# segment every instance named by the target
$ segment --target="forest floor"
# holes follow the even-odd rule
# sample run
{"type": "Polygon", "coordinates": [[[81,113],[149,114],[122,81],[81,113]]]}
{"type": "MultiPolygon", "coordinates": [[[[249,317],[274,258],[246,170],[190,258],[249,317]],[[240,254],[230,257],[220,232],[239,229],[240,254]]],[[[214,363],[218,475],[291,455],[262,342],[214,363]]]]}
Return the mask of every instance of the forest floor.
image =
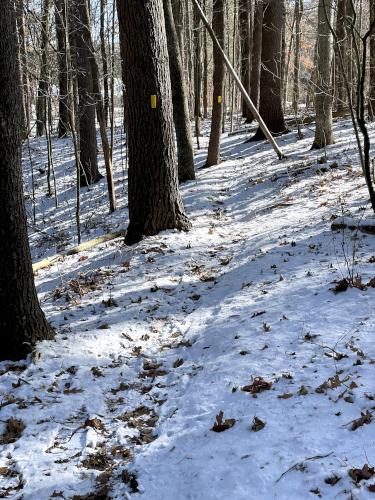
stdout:
{"type": "MultiPolygon", "coordinates": [[[[375,498],[375,440],[373,415],[375,408],[375,288],[375,237],[358,231],[331,231],[332,221],[344,214],[359,222],[372,216],[349,120],[335,123],[336,144],[323,151],[310,151],[314,125],[304,130],[305,138],[297,142],[295,130],[278,139],[288,158],[279,162],[267,143],[243,143],[249,134],[223,135],[222,164],[202,170],[208,138],[203,136],[197,156],[197,180],[182,185],[184,203],[194,228],[188,233],[168,231],[127,248],[121,238],[67,258],[35,275],[42,306],[57,332],[55,341],[41,343],[32,359],[18,363],[0,362],[0,497],[42,500],[51,498],[74,499],[126,498],[150,500],[280,500],[326,498],[360,499],[375,498]],[[347,290],[342,278],[350,278],[347,290]]],[[[31,178],[28,147],[24,151],[25,185],[30,223],[30,238],[34,262],[75,245],[75,175],[70,141],[55,139],[53,145],[59,206],[55,208],[53,198],[46,197],[46,143],[39,139],[30,141],[36,187],[36,226],[32,225],[31,178]]],[[[125,168],[120,133],[116,135],[116,188],[120,210],[108,216],[105,179],[82,193],[82,225],[84,241],[106,232],[127,227],[125,168]]]]}

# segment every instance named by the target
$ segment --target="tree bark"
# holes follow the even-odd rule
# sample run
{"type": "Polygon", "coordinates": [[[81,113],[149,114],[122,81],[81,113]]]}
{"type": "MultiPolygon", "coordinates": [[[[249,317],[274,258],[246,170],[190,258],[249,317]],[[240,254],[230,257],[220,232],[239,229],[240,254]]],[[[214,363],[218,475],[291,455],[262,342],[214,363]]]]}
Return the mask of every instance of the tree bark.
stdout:
{"type": "MultiPolygon", "coordinates": [[[[220,143],[222,123],[222,108],[224,84],[225,72],[225,64],[221,53],[218,48],[214,45],[213,52],[214,67],[213,80],[213,104],[212,111],[211,128],[206,167],[209,167],[220,163],[220,143]]],[[[224,49],[224,20],[225,16],[224,9],[224,0],[213,0],[213,8],[212,27],[219,43],[224,49]]]]}
{"type": "Polygon", "coordinates": [[[97,141],[95,115],[95,100],[93,82],[92,68],[94,55],[91,49],[91,44],[90,21],[88,14],[87,0],[76,0],[75,11],[76,26],[74,26],[77,67],[78,98],[79,102],[78,106],[80,157],[81,172],[80,177],[80,186],[89,186],[99,181],[102,177],[98,169],[97,156],[97,141]]]}
{"type": "Polygon", "coordinates": [[[193,13],[194,41],[194,106],[195,128],[195,135],[197,139],[198,149],[199,147],[199,138],[201,135],[201,118],[202,114],[201,111],[202,77],[202,63],[201,59],[202,53],[202,46],[201,25],[200,18],[197,11],[196,7],[194,5],[193,9],[193,13]]]}
{"type": "Polygon", "coordinates": [[[178,177],[180,182],[196,179],[195,178],[194,155],[188,105],[181,58],[179,47],[178,37],[173,16],[171,0],[163,0],[164,8],[165,24],[167,36],[171,84],[173,105],[173,114],[177,144],[178,162],[178,177]]]}
{"type": "MultiPolygon", "coordinates": [[[[282,104],[282,76],[281,59],[282,53],[282,35],[284,16],[284,0],[264,0],[262,39],[262,62],[260,82],[260,95],[259,112],[270,131],[274,134],[284,133],[287,129],[284,118],[282,104]]],[[[265,138],[263,131],[259,127],[255,135],[251,140],[261,140],[265,138]]]]}
{"type": "Polygon", "coordinates": [[[2,13],[0,17],[0,198],[1,207],[0,214],[0,263],[2,271],[0,275],[0,339],[1,343],[0,360],[20,360],[32,351],[37,341],[53,338],[52,328],[48,324],[40,307],[34,283],[31,258],[28,242],[25,207],[24,206],[21,167],[21,136],[22,124],[21,120],[22,102],[20,74],[16,55],[18,50],[17,43],[16,20],[13,0],[3,0],[2,5],[2,13]]]}
{"type": "Polygon", "coordinates": [[[65,10],[65,0],[55,0],[55,18],[56,28],[57,48],[59,87],[59,110],[58,133],[58,137],[62,138],[67,135],[69,127],[69,119],[68,108],[69,104],[68,99],[68,74],[66,64],[66,55],[65,32],[66,27],[65,10]]]}
{"type": "Polygon", "coordinates": [[[332,117],[333,100],[332,93],[332,72],[333,50],[333,37],[330,28],[332,24],[333,12],[332,2],[325,0],[319,0],[318,15],[318,30],[317,53],[317,80],[315,96],[316,127],[315,132],[315,138],[312,147],[314,149],[320,149],[326,146],[334,143],[332,117]]]}
{"type": "Polygon", "coordinates": [[[124,66],[124,83],[126,90],[126,115],[128,135],[129,165],[129,226],[125,240],[126,244],[133,244],[141,240],[143,236],[153,235],[165,229],[189,230],[190,224],[185,214],[178,187],[178,179],[173,134],[172,102],[169,69],[169,62],[162,0],[118,0],[117,5],[121,37],[121,54],[124,66]]]}

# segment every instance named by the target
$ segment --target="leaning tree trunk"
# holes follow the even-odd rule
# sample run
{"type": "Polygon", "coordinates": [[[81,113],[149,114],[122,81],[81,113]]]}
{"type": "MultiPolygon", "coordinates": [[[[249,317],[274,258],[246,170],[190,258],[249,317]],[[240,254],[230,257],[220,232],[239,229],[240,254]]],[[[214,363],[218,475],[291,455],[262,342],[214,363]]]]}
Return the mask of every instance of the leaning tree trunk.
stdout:
{"type": "MultiPolygon", "coordinates": [[[[243,85],[248,93],[250,92],[250,79],[251,47],[251,39],[252,35],[251,30],[251,6],[249,0],[239,0],[239,27],[240,45],[241,57],[240,64],[241,80],[243,85]]],[[[242,117],[247,118],[249,114],[249,109],[244,99],[242,97],[242,117]]]]}
{"type": "Polygon", "coordinates": [[[0,340],[1,344],[0,360],[17,360],[23,358],[34,349],[36,341],[53,338],[53,331],[48,324],[40,307],[34,283],[31,258],[28,242],[26,219],[24,204],[21,169],[21,139],[22,123],[21,119],[22,105],[21,84],[18,63],[16,56],[17,50],[16,20],[13,0],[3,0],[0,18],[0,198],[1,202],[0,219],[0,263],[2,271],[0,275],[0,340]]]}
{"type": "Polygon", "coordinates": [[[178,187],[178,179],[173,134],[172,102],[170,81],[168,53],[162,0],[118,0],[117,5],[120,28],[121,55],[123,60],[124,69],[123,73],[126,92],[126,115],[128,135],[129,161],[129,216],[130,222],[125,240],[127,244],[134,244],[144,236],[153,235],[165,229],[189,230],[190,224],[185,214],[178,187]]]}
{"type": "MultiPolygon", "coordinates": [[[[369,80],[370,84],[369,93],[369,108],[370,106],[369,115],[373,121],[375,118],[375,26],[372,31],[372,35],[370,37],[370,45],[369,50],[370,54],[369,58],[370,62],[370,71],[369,80]]],[[[375,19],[375,0],[370,0],[370,26],[373,26],[375,19]]]]}
{"type": "MultiPolygon", "coordinates": [[[[282,46],[282,34],[284,18],[284,0],[264,0],[263,6],[262,51],[262,62],[260,82],[260,95],[259,112],[270,131],[274,134],[284,133],[287,129],[284,118],[282,104],[282,70],[281,66],[282,46]]],[[[255,135],[251,140],[261,140],[265,138],[263,131],[259,127],[255,135]]]]}
{"type": "Polygon", "coordinates": [[[78,107],[80,150],[80,161],[81,167],[80,182],[80,186],[89,186],[103,178],[98,169],[97,156],[97,141],[95,115],[95,100],[93,84],[92,66],[94,54],[92,52],[91,47],[90,20],[88,14],[87,0],[76,0],[75,21],[75,41],[77,68],[78,96],[79,103],[78,107]]]}
{"type": "Polygon", "coordinates": [[[67,134],[69,126],[69,112],[68,108],[69,104],[68,93],[68,74],[66,64],[66,54],[65,31],[66,27],[65,12],[65,0],[55,0],[55,20],[56,28],[57,48],[59,87],[59,110],[58,133],[59,138],[65,137],[67,134]]]}
{"type": "MultiPolygon", "coordinates": [[[[206,166],[209,167],[220,163],[220,142],[222,123],[222,107],[225,72],[225,66],[223,57],[219,49],[214,44],[213,51],[214,70],[213,77],[213,101],[210,136],[206,166]]],[[[212,27],[219,43],[224,49],[224,20],[225,16],[224,7],[224,0],[213,0],[213,8],[212,27]]]]}
{"type": "Polygon", "coordinates": [[[178,177],[180,182],[195,179],[194,157],[190,122],[188,105],[178,38],[173,15],[171,0],[163,0],[164,8],[165,24],[167,36],[171,84],[173,105],[173,115],[177,142],[178,164],[178,177]]]}
{"type": "Polygon", "coordinates": [[[320,149],[326,146],[334,143],[332,117],[333,100],[332,93],[332,71],[333,49],[333,37],[330,28],[330,24],[332,27],[333,9],[332,2],[325,0],[319,0],[318,15],[317,65],[317,79],[315,97],[316,127],[314,141],[312,147],[314,149],[320,149]]]}
{"type": "MultiPolygon", "coordinates": [[[[250,97],[257,109],[259,108],[259,89],[261,69],[262,43],[263,10],[263,0],[255,0],[252,47],[251,67],[250,76],[250,97]]],[[[247,110],[246,122],[251,123],[255,118],[249,107],[247,110]]]]}

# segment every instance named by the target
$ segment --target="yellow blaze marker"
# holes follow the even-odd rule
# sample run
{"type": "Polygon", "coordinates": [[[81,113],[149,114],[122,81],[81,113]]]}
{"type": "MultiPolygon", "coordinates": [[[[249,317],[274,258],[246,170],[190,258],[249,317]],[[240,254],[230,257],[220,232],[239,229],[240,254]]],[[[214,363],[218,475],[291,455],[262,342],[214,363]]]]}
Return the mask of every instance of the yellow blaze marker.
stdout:
{"type": "Polygon", "coordinates": [[[156,109],[157,105],[157,96],[155,95],[151,95],[151,107],[152,109],[156,109]]]}
{"type": "Polygon", "coordinates": [[[218,103],[221,104],[222,102],[222,97],[220,94],[218,97],[218,103]]]}

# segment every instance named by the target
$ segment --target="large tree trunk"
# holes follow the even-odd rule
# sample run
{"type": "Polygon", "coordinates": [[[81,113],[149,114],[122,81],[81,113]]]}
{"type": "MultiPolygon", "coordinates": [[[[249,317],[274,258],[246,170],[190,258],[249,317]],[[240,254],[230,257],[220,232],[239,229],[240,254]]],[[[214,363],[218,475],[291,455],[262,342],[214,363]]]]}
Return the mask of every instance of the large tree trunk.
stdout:
{"type": "Polygon", "coordinates": [[[121,51],[124,67],[124,83],[126,90],[126,114],[128,135],[129,161],[129,216],[130,222],[125,240],[127,244],[137,243],[143,236],[156,234],[164,229],[173,229],[188,230],[190,224],[185,214],[178,187],[178,179],[173,134],[172,101],[169,70],[169,62],[162,0],[119,0],[117,4],[121,38],[121,51]]]}
{"type": "Polygon", "coordinates": [[[330,24],[332,27],[333,9],[332,3],[325,0],[319,0],[318,15],[318,30],[317,53],[317,80],[315,96],[316,127],[315,132],[315,137],[312,148],[319,149],[334,143],[332,124],[332,110],[333,106],[332,87],[332,71],[333,49],[333,37],[330,28],[330,24]]]}
{"type": "MultiPolygon", "coordinates": [[[[239,29],[240,43],[241,59],[240,63],[241,81],[247,92],[250,93],[250,75],[251,53],[251,40],[252,36],[251,23],[251,9],[250,0],[239,0],[239,29]]],[[[242,97],[242,117],[247,118],[249,114],[249,109],[244,99],[242,97]]]]}
{"type": "Polygon", "coordinates": [[[172,94],[173,106],[173,115],[177,142],[178,164],[178,177],[180,182],[195,179],[194,157],[188,105],[183,73],[183,69],[179,47],[178,37],[173,16],[171,0],[163,0],[164,8],[165,23],[167,36],[172,94]]]}
{"type": "MultiPolygon", "coordinates": [[[[213,83],[214,87],[213,94],[213,101],[211,125],[211,129],[206,166],[208,167],[220,163],[220,142],[222,123],[222,106],[224,85],[225,69],[224,59],[219,49],[214,44],[213,53],[214,64],[213,83]]],[[[224,50],[224,0],[213,0],[213,8],[212,27],[219,43],[224,50]]]]}
{"type": "Polygon", "coordinates": [[[37,341],[52,338],[54,333],[48,324],[40,307],[34,283],[31,258],[28,242],[25,210],[23,196],[21,169],[21,136],[22,124],[21,119],[22,101],[20,75],[16,56],[17,48],[16,20],[13,0],[3,0],[0,18],[0,203],[0,263],[1,267],[0,280],[0,344],[0,360],[20,360],[32,351],[37,341]]]}
{"type": "Polygon", "coordinates": [[[56,32],[58,56],[59,97],[59,110],[58,133],[58,137],[61,138],[66,136],[69,128],[68,91],[68,74],[66,64],[66,54],[65,31],[66,27],[65,12],[65,0],[55,0],[55,12],[56,32]]]}
{"type": "MultiPolygon", "coordinates": [[[[261,69],[262,43],[263,10],[263,5],[262,0],[255,0],[252,48],[251,66],[250,77],[250,97],[257,109],[259,109],[259,89],[261,69]]],[[[247,108],[246,122],[251,123],[255,117],[249,108],[247,108]]]]}
{"type": "Polygon", "coordinates": [[[44,0],[43,2],[41,20],[41,44],[40,48],[41,52],[40,73],[37,96],[36,107],[36,117],[37,121],[36,123],[37,127],[36,128],[37,136],[43,136],[45,133],[47,105],[47,96],[49,85],[49,44],[50,15],[51,11],[51,0],[44,0]]]}
{"type": "MultiPolygon", "coordinates": [[[[284,119],[282,104],[282,70],[281,66],[282,46],[282,34],[284,18],[284,0],[264,0],[262,39],[262,62],[260,82],[260,99],[259,110],[260,114],[270,131],[274,134],[284,133],[287,128],[284,119]]],[[[260,140],[265,138],[260,126],[252,140],[260,140]]]]}
{"type": "MultiPolygon", "coordinates": [[[[375,120],[375,28],[374,26],[370,40],[370,71],[369,80],[370,84],[369,93],[369,103],[370,108],[369,113],[372,120],[375,120]]],[[[375,20],[375,0],[370,0],[370,26],[372,26],[375,20]]]]}
{"type": "Polygon", "coordinates": [[[348,112],[348,97],[343,73],[340,67],[339,56],[339,50],[341,53],[344,65],[347,68],[348,50],[349,49],[348,42],[348,33],[346,27],[346,17],[349,12],[348,8],[349,8],[348,0],[338,0],[337,6],[336,23],[336,36],[337,42],[335,48],[336,70],[335,76],[336,94],[336,110],[337,114],[341,115],[348,112]]]}
{"type": "Polygon", "coordinates": [[[92,67],[94,55],[91,48],[90,20],[88,14],[87,0],[76,0],[76,11],[75,42],[77,66],[78,95],[79,101],[78,109],[79,127],[80,149],[80,161],[81,167],[80,186],[89,186],[103,178],[98,169],[97,156],[97,141],[95,115],[95,101],[93,83],[92,67]]]}

